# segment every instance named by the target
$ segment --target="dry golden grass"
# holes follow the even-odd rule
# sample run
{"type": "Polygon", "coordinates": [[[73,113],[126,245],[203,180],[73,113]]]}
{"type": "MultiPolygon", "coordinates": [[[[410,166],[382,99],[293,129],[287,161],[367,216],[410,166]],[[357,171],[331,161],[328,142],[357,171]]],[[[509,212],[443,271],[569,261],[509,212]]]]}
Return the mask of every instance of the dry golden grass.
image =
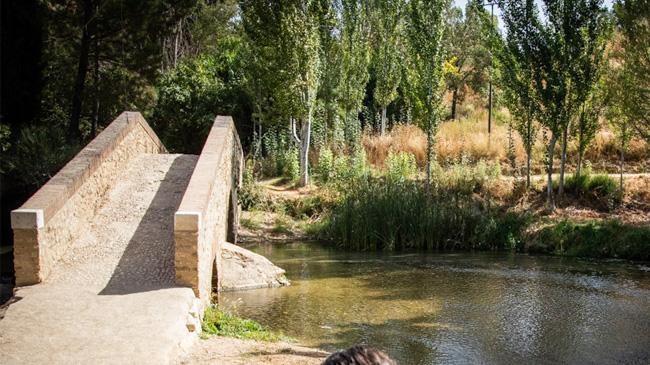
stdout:
{"type": "MultiPolygon", "coordinates": [[[[508,126],[493,124],[491,138],[488,138],[486,121],[488,115],[484,112],[480,112],[469,118],[463,118],[458,121],[448,121],[441,124],[435,139],[435,153],[438,161],[442,166],[462,161],[475,162],[481,160],[497,160],[503,163],[507,162],[508,126]]],[[[414,155],[419,165],[423,166],[426,160],[426,149],[427,145],[425,132],[415,125],[399,125],[394,127],[390,132],[383,136],[365,134],[362,141],[369,162],[375,166],[382,167],[389,151],[398,152],[408,152],[414,155]]],[[[525,159],[525,152],[518,136],[513,132],[515,147],[515,155],[518,163],[523,163],[525,159]]]]}
{"type": "Polygon", "coordinates": [[[418,164],[422,166],[426,160],[426,145],[427,147],[426,135],[421,129],[413,125],[396,125],[390,132],[383,136],[364,134],[362,141],[366,154],[367,161],[377,167],[383,167],[385,159],[387,158],[389,151],[398,152],[408,152],[414,155],[418,164]]]}
{"type": "MultiPolygon", "coordinates": [[[[509,118],[508,112],[504,109],[497,112],[490,139],[487,132],[487,111],[469,108],[467,116],[463,116],[457,121],[448,121],[441,124],[435,139],[435,151],[438,163],[444,166],[462,161],[472,163],[482,160],[499,161],[504,171],[509,173],[508,144],[508,126],[500,122],[509,118]]],[[[369,163],[377,167],[383,167],[389,151],[413,153],[420,167],[424,165],[426,158],[426,135],[418,126],[398,124],[384,136],[365,134],[362,139],[369,163]]],[[[615,171],[619,155],[619,147],[617,137],[605,126],[598,133],[587,149],[584,160],[589,161],[600,170],[608,170],[615,171]]],[[[639,172],[650,164],[650,146],[644,140],[634,139],[629,143],[625,158],[628,171],[639,172]],[[631,165],[638,167],[630,170],[631,165]]],[[[542,161],[545,151],[542,131],[538,133],[532,156],[533,173],[543,173],[542,161]]],[[[523,169],[526,159],[525,150],[518,134],[513,130],[515,165],[523,169]]],[[[577,160],[577,146],[574,139],[568,146],[568,164],[573,167],[577,160]]],[[[561,151],[558,143],[556,150],[556,158],[560,156],[561,151]]]]}

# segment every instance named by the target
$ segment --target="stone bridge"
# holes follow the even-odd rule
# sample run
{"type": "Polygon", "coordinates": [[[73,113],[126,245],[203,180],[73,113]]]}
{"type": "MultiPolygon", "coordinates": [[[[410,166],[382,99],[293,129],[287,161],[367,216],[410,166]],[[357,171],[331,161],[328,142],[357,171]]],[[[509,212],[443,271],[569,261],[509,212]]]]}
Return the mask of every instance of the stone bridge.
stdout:
{"type": "Polygon", "coordinates": [[[17,291],[0,316],[0,364],[111,363],[157,364],[167,363],[195,339],[203,309],[210,301],[213,292],[219,289],[221,273],[220,247],[227,241],[235,242],[238,212],[237,193],[242,171],[242,148],[231,117],[217,116],[200,156],[168,154],[164,146],[140,114],[135,112],[124,112],[53,177],[20,208],[12,212],[12,226],[14,233],[14,255],[17,291]]]}

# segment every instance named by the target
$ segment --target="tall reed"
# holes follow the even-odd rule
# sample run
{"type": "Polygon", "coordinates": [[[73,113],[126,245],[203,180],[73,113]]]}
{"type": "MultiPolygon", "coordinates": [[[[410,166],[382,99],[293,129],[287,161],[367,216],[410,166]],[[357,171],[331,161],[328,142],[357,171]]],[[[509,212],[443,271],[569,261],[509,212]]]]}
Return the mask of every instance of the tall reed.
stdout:
{"type": "Polygon", "coordinates": [[[345,248],[356,250],[450,249],[490,249],[519,248],[521,235],[527,217],[504,214],[475,198],[471,192],[451,186],[435,186],[428,189],[423,182],[411,180],[401,181],[390,179],[367,179],[358,183],[354,189],[350,189],[333,209],[327,230],[330,236],[345,248]]]}

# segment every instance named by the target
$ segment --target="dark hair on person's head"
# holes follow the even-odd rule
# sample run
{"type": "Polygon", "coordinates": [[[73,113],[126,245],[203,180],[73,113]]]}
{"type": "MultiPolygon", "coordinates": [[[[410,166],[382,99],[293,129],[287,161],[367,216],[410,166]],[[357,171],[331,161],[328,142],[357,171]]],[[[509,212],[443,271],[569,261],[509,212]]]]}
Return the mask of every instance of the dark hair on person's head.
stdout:
{"type": "Polygon", "coordinates": [[[337,352],[330,355],[321,365],[396,365],[396,363],[383,352],[368,346],[362,345],[356,345],[346,350],[337,352]]]}

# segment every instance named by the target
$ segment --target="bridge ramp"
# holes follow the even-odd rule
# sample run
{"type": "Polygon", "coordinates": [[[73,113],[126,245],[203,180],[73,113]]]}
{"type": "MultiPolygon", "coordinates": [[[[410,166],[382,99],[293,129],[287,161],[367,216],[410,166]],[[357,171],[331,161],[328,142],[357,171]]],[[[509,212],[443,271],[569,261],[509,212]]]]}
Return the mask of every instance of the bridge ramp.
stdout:
{"type": "Polygon", "coordinates": [[[198,156],[166,154],[142,154],[131,159],[121,171],[116,182],[104,195],[93,220],[72,243],[48,277],[38,285],[20,288],[0,322],[0,364],[73,364],[77,363],[110,364],[165,364],[195,338],[187,329],[187,317],[196,305],[197,300],[191,288],[176,286],[174,268],[174,214],[180,203],[197,161],[198,156]]]}

